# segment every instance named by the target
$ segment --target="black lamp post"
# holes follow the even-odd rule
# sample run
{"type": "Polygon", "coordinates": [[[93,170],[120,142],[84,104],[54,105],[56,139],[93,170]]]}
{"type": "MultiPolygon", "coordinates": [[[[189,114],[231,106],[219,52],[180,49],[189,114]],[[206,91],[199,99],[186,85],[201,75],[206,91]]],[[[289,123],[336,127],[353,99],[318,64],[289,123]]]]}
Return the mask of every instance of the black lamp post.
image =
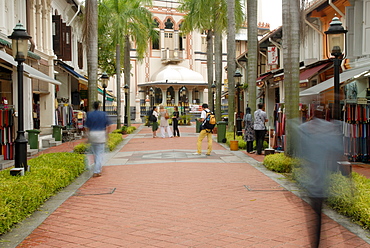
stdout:
{"type": "Polygon", "coordinates": [[[212,100],[213,110],[213,114],[215,111],[215,98],[214,98],[216,87],[215,82],[213,82],[211,86],[212,92],[212,100]]]}
{"type": "Polygon", "coordinates": [[[236,135],[238,136],[242,136],[242,121],[240,107],[240,88],[241,84],[240,83],[240,79],[242,76],[242,75],[239,70],[240,69],[236,69],[234,76],[237,80],[238,81],[236,85],[235,85],[237,92],[237,107],[236,124],[236,130],[237,128],[236,135]]]}
{"type": "Polygon", "coordinates": [[[182,105],[182,115],[186,114],[185,113],[185,103],[186,89],[184,85],[180,90],[180,94],[182,105]]]}
{"type": "Polygon", "coordinates": [[[108,85],[108,80],[109,78],[106,72],[103,72],[101,78],[100,78],[102,82],[103,92],[103,110],[105,113],[106,109],[106,89],[108,85]]]}
{"type": "Polygon", "coordinates": [[[23,63],[26,59],[28,54],[28,40],[31,38],[26,31],[26,30],[20,22],[15,26],[12,34],[8,38],[12,39],[12,48],[14,60],[18,62],[17,68],[18,86],[18,126],[17,137],[15,141],[15,168],[22,168],[26,171],[28,170],[27,159],[27,140],[24,134],[24,119],[23,86],[23,63]]]}
{"type": "Polygon", "coordinates": [[[339,69],[344,55],[342,51],[345,47],[345,37],[347,32],[342,25],[342,22],[340,22],[338,17],[334,17],[331,22],[329,27],[327,31],[325,31],[326,36],[327,40],[327,47],[330,52],[332,56],[334,56],[333,60],[334,66],[334,112],[333,117],[338,120],[341,118],[340,103],[340,95],[339,91],[340,79],[340,73],[339,69]]]}
{"type": "Polygon", "coordinates": [[[154,106],[154,90],[151,86],[149,90],[150,102],[150,106],[152,110],[154,106]]]}
{"type": "Polygon", "coordinates": [[[128,111],[129,103],[127,102],[128,96],[129,87],[126,83],[124,87],[125,99],[125,109],[124,124],[126,126],[128,126],[128,111]]]}

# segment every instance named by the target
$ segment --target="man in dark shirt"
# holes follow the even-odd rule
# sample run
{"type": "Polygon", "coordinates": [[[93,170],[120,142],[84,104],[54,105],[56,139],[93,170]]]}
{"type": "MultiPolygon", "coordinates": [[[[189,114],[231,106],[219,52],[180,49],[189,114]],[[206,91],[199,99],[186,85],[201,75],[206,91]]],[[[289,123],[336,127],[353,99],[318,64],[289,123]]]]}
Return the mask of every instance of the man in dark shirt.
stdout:
{"type": "Polygon", "coordinates": [[[94,156],[95,163],[94,168],[94,172],[93,177],[97,177],[101,176],[102,168],[103,156],[105,148],[105,145],[108,133],[107,127],[111,124],[106,113],[98,110],[100,106],[100,102],[94,102],[93,105],[94,110],[87,113],[87,117],[85,126],[86,126],[88,134],[88,139],[91,144],[91,149],[94,156]]]}

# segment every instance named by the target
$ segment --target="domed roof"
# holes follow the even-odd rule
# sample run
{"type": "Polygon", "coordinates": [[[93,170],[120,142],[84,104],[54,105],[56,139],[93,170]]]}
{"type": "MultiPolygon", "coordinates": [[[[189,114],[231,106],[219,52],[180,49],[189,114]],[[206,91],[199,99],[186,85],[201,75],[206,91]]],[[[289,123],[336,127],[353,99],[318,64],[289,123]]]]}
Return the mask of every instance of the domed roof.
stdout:
{"type": "Polygon", "coordinates": [[[204,81],[203,76],[199,73],[195,71],[189,69],[182,66],[176,65],[167,65],[162,68],[153,74],[151,78],[151,83],[154,84],[163,84],[167,83],[174,84],[193,84],[195,85],[206,84],[208,83],[204,81]]]}

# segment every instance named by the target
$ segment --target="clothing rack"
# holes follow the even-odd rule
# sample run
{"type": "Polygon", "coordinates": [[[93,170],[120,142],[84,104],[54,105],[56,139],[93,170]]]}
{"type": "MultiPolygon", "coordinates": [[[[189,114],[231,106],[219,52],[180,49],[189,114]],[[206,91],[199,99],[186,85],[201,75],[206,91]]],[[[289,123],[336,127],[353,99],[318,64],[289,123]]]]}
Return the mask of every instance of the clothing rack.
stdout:
{"type": "Polygon", "coordinates": [[[3,155],[3,159],[6,160],[13,160],[14,158],[14,139],[15,141],[14,134],[14,106],[12,105],[5,105],[1,104],[0,107],[0,154],[3,155]]]}
{"type": "Polygon", "coordinates": [[[58,104],[58,108],[55,111],[55,123],[56,125],[65,126],[70,126],[72,125],[73,117],[73,109],[72,105],[65,103],[61,103],[63,104],[58,104]]]}
{"type": "Polygon", "coordinates": [[[345,110],[343,114],[343,118],[345,121],[343,125],[344,143],[344,151],[346,155],[350,161],[361,162],[370,162],[370,105],[368,104],[346,103],[345,110]]]}

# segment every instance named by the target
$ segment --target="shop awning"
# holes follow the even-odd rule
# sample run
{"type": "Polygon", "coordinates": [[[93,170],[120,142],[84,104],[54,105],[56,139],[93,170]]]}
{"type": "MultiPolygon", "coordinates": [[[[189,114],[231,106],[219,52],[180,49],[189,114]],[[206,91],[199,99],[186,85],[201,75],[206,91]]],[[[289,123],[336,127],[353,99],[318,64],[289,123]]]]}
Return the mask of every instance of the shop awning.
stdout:
{"type": "MultiPolygon", "coordinates": [[[[308,79],[312,77],[316,74],[322,69],[326,67],[329,63],[327,63],[326,63],[310,68],[309,68],[300,73],[300,83],[308,82],[309,81],[308,79]]],[[[334,63],[330,63],[331,65],[332,64],[334,63]]]]}
{"type": "MultiPolygon", "coordinates": [[[[333,77],[323,82],[305,90],[301,91],[298,96],[308,96],[320,94],[320,93],[329,89],[334,86],[334,79],[333,77]]],[[[370,69],[367,65],[367,67],[363,67],[354,69],[352,69],[345,71],[340,74],[340,83],[350,80],[356,76],[365,72],[368,72],[370,69]]]]}
{"type": "MultiPolygon", "coordinates": [[[[109,101],[114,101],[116,97],[110,92],[108,91],[106,91],[106,100],[109,101]]],[[[103,91],[104,92],[102,87],[100,86],[98,86],[98,93],[102,95],[103,95],[103,91]]]]}
{"type": "Polygon", "coordinates": [[[88,83],[88,79],[75,71],[74,68],[66,64],[61,61],[58,60],[57,62],[58,66],[59,66],[65,70],[67,72],[77,79],[80,83],[86,84],[88,83]]]}
{"type": "MultiPolygon", "coordinates": [[[[58,81],[49,76],[30,66],[24,63],[23,64],[25,74],[26,72],[25,76],[26,76],[50,83],[57,85],[61,85],[62,84],[58,81]]],[[[5,52],[1,51],[0,52],[0,58],[16,67],[18,63],[15,61],[13,57],[5,52]]]]}

